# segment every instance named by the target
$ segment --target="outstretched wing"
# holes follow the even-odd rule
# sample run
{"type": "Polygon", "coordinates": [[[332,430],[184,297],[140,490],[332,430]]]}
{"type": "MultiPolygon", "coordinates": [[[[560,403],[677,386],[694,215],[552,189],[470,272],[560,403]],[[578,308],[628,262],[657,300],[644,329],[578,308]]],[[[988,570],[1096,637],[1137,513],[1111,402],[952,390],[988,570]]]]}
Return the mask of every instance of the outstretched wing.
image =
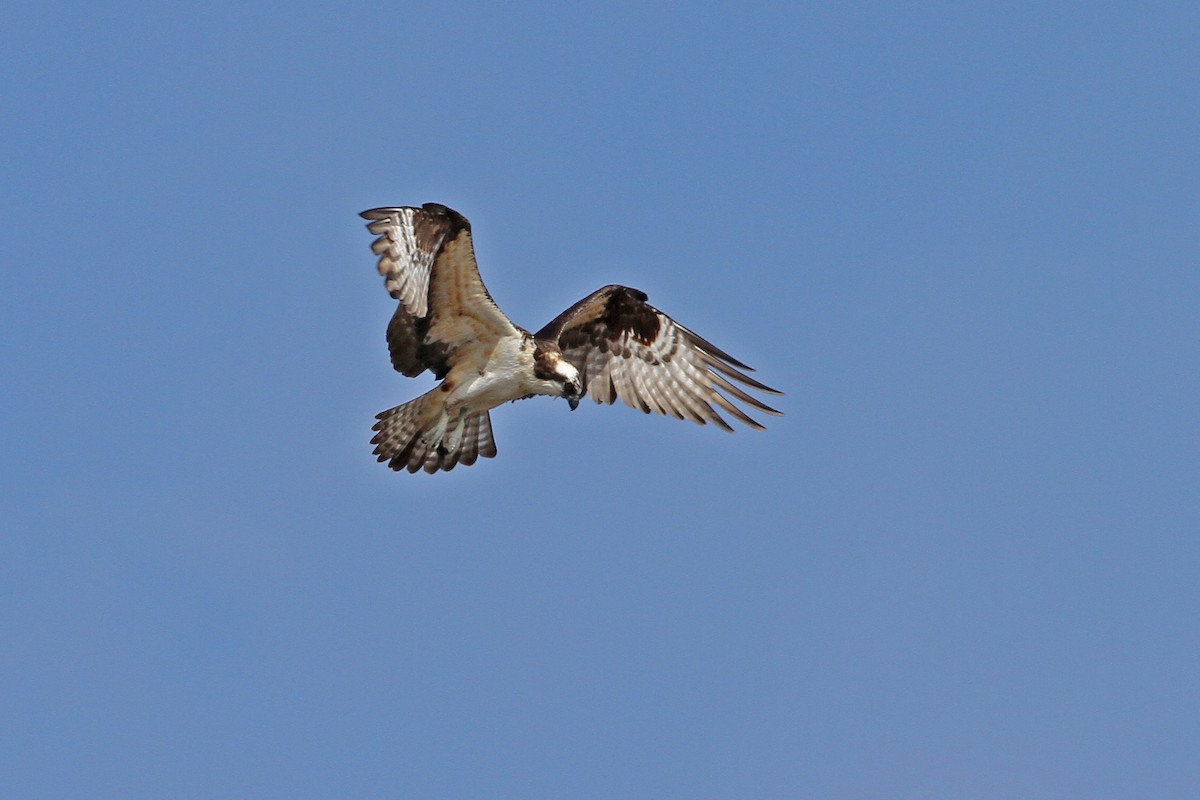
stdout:
{"type": "Polygon", "coordinates": [[[388,342],[394,368],[406,375],[415,376],[428,369],[443,378],[462,348],[478,345],[486,347],[504,336],[519,335],[519,330],[496,305],[480,278],[473,248],[470,223],[458,212],[434,202],[418,207],[377,208],[362,212],[370,232],[378,236],[371,248],[379,257],[378,269],[390,294],[400,303],[388,328],[388,342]]]}
{"type": "Polygon", "coordinates": [[[782,394],[746,375],[741,370],[754,371],[647,303],[647,295],[639,290],[612,284],[579,301],[536,334],[537,338],[556,341],[566,358],[580,370],[588,394],[599,403],[612,404],[618,398],[631,407],[704,424],[711,421],[728,432],[733,430],[713,406],[718,407],[754,429],[764,428],[730,400],[730,396],[755,409],[773,415],[781,414],[738,387],[733,381],[767,394],[782,394]]]}

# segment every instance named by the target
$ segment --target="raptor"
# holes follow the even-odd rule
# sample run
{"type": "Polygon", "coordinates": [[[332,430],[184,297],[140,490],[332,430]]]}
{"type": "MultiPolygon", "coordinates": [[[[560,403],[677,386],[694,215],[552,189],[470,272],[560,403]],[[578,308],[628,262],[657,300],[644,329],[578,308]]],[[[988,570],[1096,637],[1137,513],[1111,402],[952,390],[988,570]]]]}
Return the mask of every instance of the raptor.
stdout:
{"type": "Polygon", "coordinates": [[[375,238],[372,248],[389,293],[398,303],[386,333],[393,368],[411,378],[430,370],[440,383],[422,396],[376,415],[374,454],[394,470],[435,473],[497,455],[489,411],[503,403],[540,395],[565,398],[573,411],[585,395],[604,405],[619,400],[637,409],[733,430],[718,409],[752,428],[764,428],[732,401],[736,400],[766,414],[781,414],[740,387],[768,394],[781,394],[744,373],[753,370],[649,304],[644,291],[611,284],[578,301],[534,334],[514,323],[497,306],[479,276],[468,219],[442,204],[427,203],[420,207],[375,208],[361,213],[375,238]]]}

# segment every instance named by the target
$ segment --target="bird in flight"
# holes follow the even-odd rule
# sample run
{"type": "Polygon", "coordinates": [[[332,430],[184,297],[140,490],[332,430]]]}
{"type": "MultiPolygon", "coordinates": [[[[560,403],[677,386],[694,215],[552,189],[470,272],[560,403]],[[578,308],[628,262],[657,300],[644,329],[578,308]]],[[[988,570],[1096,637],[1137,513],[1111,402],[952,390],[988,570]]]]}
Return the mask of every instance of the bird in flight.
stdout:
{"type": "Polygon", "coordinates": [[[611,284],[580,300],[534,334],[515,324],[498,308],[479,276],[468,219],[442,204],[427,203],[420,207],[376,208],[361,213],[375,239],[371,248],[379,257],[378,268],[392,297],[399,301],[386,333],[393,368],[411,378],[429,369],[440,383],[425,395],[377,414],[374,454],[394,470],[436,472],[497,455],[488,411],[504,403],[539,395],[565,398],[573,411],[585,394],[603,405],[620,400],[633,408],[733,430],[716,408],[757,430],[764,428],[731,401],[730,397],[769,415],[781,414],[740,388],[738,383],[763,393],[781,394],[743,373],[751,369],[649,304],[644,291],[611,284]]]}

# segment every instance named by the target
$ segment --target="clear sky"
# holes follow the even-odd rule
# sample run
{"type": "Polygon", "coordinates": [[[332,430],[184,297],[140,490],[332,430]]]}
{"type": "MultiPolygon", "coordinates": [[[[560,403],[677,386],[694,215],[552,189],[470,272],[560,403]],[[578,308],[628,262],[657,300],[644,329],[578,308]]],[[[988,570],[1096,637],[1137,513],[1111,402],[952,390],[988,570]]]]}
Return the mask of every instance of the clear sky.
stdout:
{"type": "Polygon", "coordinates": [[[810,9],[801,4],[214,3],[194,4],[19,4],[2,13],[0,86],[0,415],[0,795],[16,798],[1195,798],[1200,790],[1200,11],[1195,3],[878,4],[810,9]],[[383,334],[392,309],[357,211],[427,201],[445,202],[471,218],[485,282],[505,312],[532,330],[596,287],[625,282],[786,392],[766,432],[715,430],[617,408],[535,399],[493,412],[500,457],[438,476],[393,474],[370,456],[373,415],[430,387],[390,370],[383,334]]]}

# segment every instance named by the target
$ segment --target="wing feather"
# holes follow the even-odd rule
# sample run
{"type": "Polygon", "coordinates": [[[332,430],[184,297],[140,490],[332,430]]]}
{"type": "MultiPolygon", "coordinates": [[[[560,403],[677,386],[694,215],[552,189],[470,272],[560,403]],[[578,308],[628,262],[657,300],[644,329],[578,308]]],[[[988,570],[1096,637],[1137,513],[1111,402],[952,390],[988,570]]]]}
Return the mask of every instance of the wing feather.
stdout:
{"type": "Polygon", "coordinates": [[[385,279],[385,285],[392,297],[403,303],[408,312],[417,317],[425,317],[428,310],[428,289],[433,266],[447,236],[452,230],[454,221],[449,215],[434,213],[424,207],[371,208],[360,215],[369,221],[366,229],[379,237],[371,245],[372,251],[379,256],[378,271],[385,279]]]}
{"type": "Polygon", "coordinates": [[[745,391],[738,384],[766,394],[782,393],[744,374],[752,369],[650,305],[644,292],[624,286],[609,285],[571,306],[536,334],[537,338],[556,341],[567,359],[581,371],[588,395],[598,403],[613,404],[618,398],[631,407],[704,424],[710,422],[727,431],[734,430],[716,409],[719,408],[753,429],[764,428],[731,400],[736,400],[756,410],[777,416],[781,413],[745,391]]]}

